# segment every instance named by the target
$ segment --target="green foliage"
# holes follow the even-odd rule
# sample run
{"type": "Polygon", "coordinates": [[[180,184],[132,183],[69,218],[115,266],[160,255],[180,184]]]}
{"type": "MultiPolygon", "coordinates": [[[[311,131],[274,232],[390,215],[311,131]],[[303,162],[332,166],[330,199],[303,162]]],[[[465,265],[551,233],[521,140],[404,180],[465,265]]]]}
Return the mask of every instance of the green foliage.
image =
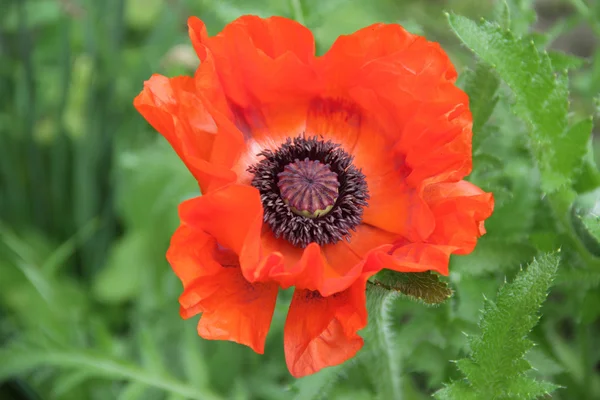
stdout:
{"type": "Polygon", "coordinates": [[[445,282],[440,281],[439,276],[431,272],[417,273],[401,273],[385,270],[376,275],[373,285],[392,292],[396,292],[404,295],[410,298],[419,300],[426,304],[439,304],[444,302],[452,295],[452,291],[445,282]]]}
{"type": "Polygon", "coordinates": [[[68,370],[68,380],[64,379],[54,389],[55,395],[59,395],[91,379],[126,379],[132,382],[121,391],[120,395],[124,398],[141,398],[141,393],[148,388],[155,388],[170,393],[179,395],[185,398],[215,400],[220,398],[208,392],[203,391],[176,380],[168,376],[149,372],[126,362],[82,349],[63,350],[59,348],[37,347],[31,342],[27,348],[10,348],[0,351],[3,363],[0,367],[0,380],[16,373],[21,373],[45,366],[49,366],[68,370]],[[139,395],[134,397],[134,392],[139,395]]]}
{"type": "Polygon", "coordinates": [[[494,397],[475,393],[500,387],[495,394],[543,393],[561,385],[551,396],[558,400],[600,398],[599,350],[593,338],[598,336],[600,270],[598,141],[590,138],[591,114],[598,115],[600,83],[600,51],[591,44],[600,34],[600,2],[511,0],[489,2],[477,0],[406,1],[210,0],[0,0],[0,265],[0,398],[4,397],[7,379],[29,396],[52,400],[109,399],[179,400],[188,399],[385,399],[424,400],[452,381],[439,395],[461,392],[461,399],[494,397]],[[376,22],[395,22],[442,45],[459,71],[459,85],[468,93],[473,117],[473,171],[467,179],[495,195],[495,210],[473,254],[451,257],[450,275],[381,273],[368,285],[369,327],[362,332],[366,345],[352,361],[295,381],[286,371],[281,341],[291,292],[282,292],[262,357],[241,345],[198,339],[194,320],[182,321],[177,312],[181,286],[164,259],[170,236],[178,224],[177,206],[181,200],[198,195],[198,186],[172,150],[135,111],[130,102],[153,71],[170,76],[193,73],[198,61],[189,43],[185,21],[190,14],[202,17],[212,35],[237,16],[247,14],[288,16],[306,24],[315,34],[317,53],[323,54],[337,37],[376,22]],[[531,331],[555,259],[541,254],[560,249],[562,261],[553,291],[542,308],[540,323],[531,331]],[[453,10],[450,30],[442,9],[453,10]],[[447,361],[473,355],[455,365],[447,361]],[[481,308],[486,316],[479,325],[481,308]],[[518,267],[531,264],[524,273],[518,267]]]}
{"type": "Polygon", "coordinates": [[[453,272],[469,276],[484,276],[490,272],[503,271],[507,271],[516,266],[527,262],[535,255],[536,251],[534,247],[525,243],[510,243],[510,249],[507,249],[508,245],[506,240],[495,240],[488,237],[483,237],[472,254],[467,257],[455,258],[453,266],[453,272]]]}
{"type": "Polygon", "coordinates": [[[377,382],[378,388],[377,392],[380,399],[402,399],[401,364],[398,355],[396,336],[392,325],[391,306],[398,293],[394,290],[390,290],[377,286],[373,286],[368,289],[367,307],[369,311],[369,322],[364,334],[365,339],[370,347],[370,351],[363,355],[363,359],[373,382],[377,382]]]}
{"type": "Polygon", "coordinates": [[[527,267],[526,271],[521,271],[512,283],[504,285],[499,291],[495,303],[487,299],[480,324],[481,335],[470,338],[471,357],[457,361],[457,365],[467,379],[454,382],[435,394],[440,399],[535,399],[556,389],[556,385],[538,381],[525,374],[532,367],[524,358],[525,354],[534,344],[526,337],[539,320],[538,310],[546,298],[548,290],[554,278],[559,262],[559,257],[553,254],[542,256],[527,267]]]}
{"type": "Polygon", "coordinates": [[[450,25],[462,41],[479,57],[494,68],[512,90],[515,96],[514,112],[529,125],[529,145],[540,170],[542,178],[542,189],[547,192],[553,192],[571,183],[575,172],[580,166],[586,150],[593,122],[588,118],[569,126],[568,121],[568,82],[565,73],[555,74],[549,55],[544,52],[539,52],[533,43],[516,37],[510,32],[493,23],[485,22],[477,24],[466,18],[455,15],[448,15],[450,25]]]}
{"type": "Polygon", "coordinates": [[[596,240],[596,241],[600,242],[600,216],[595,216],[589,215],[582,218],[582,221],[584,225],[588,231],[596,240]]]}
{"type": "Polygon", "coordinates": [[[491,116],[499,99],[497,92],[499,85],[499,80],[494,73],[491,68],[482,63],[478,63],[473,71],[468,71],[464,88],[470,99],[471,111],[473,115],[473,150],[476,155],[482,143],[486,138],[486,135],[491,135],[495,129],[487,127],[484,131],[484,126],[491,116]]]}

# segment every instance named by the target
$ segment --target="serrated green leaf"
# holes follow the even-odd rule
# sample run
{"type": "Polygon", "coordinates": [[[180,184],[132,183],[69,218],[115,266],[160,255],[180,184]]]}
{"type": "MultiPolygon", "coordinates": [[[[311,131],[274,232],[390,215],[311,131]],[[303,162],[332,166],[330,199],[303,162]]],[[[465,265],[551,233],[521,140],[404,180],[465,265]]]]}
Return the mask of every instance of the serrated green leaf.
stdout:
{"type": "Polygon", "coordinates": [[[463,399],[468,398],[487,399],[498,398],[533,399],[556,388],[553,384],[538,382],[524,375],[531,367],[524,355],[534,345],[526,336],[537,323],[539,318],[538,311],[545,298],[556,273],[559,262],[558,254],[546,254],[532,262],[526,270],[520,272],[512,283],[506,284],[499,290],[496,302],[486,301],[480,326],[483,333],[470,339],[471,357],[457,361],[457,366],[465,375],[465,380],[454,382],[435,394],[438,399],[463,399]]]}
{"type": "Polygon", "coordinates": [[[438,400],[480,400],[477,393],[473,391],[472,387],[468,383],[464,381],[457,381],[446,386],[442,389],[436,392],[434,395],[438,400]]]}
{"type": "Polygon", "coordinates": [[[551,63],[555,71],[562,71],[580,68],[585,64],[585,60],[579,57],[561,52],[557,51],[549,51],[548,56],[550,57],[551,63]]]}
{"type": "Polygon", "coordinates": [[[536,20],[536,14],[534,8],[534,0],[505,0],[510,16],[510,29],[520,34],[524,34],[528,32],[530,27],[536,20]]]}
{"type": "Polygon", "coordinates": [[[448,18],[451,27],[459,38],[482,60],[493,67],[514,93],[515,99],[514,112],[529,125],[529,146],[540,170],[543,190],[550,193],[570,183],[575,172],[581,164],[591,130],[591,124],[588,119],[568,127],[568,82],[565,74],[555,74],[550,58],[547,53],[539,52],[533,43],[517,38],[509,31],[504,30],[497,25],[485,21],[479,24],[460,16],[449,14],[448,18]]]}
{"type": "Polygon", "coordinates": [[[506,0],[501,0],[503,1],[498,1],[494,3],[494,19],[505,29],[510,29],[511,25],[511,21],[510,8],[506,0]]]}
{"type": "Polygon", "coordinates": [[[541,396],[549,394],[560,387],[552,383],[544,381],[539,381],[531,377],[525,376],[519,376],[508,382],[505,391],[507,399],[537,399],[541,396]]]}
{"type": "Polygon", "coordinates": [[[438,275],[430,272],[416,273],[401,273],[388,270],[384,270],[377,274],[373,282],[373,284],[386,290],[399,293],[421,301],[427,304],[439,304],[444,302],[452,295],[452,291],[445,282],[440,281],[438,275]]]}
{"type": "Polygon", "coordinates": [[[470,103],[470,107],[473,117],[473,152],[477,152],[481,144],[486,138],[485,134],[493,132],[493,130],[483,130],[484,126],[491,116],[498,101],[497,91],[499,86],[499,80],[491,68],[483,63],[478,63],[474,71],[468,73],[465,85],[465,92],[469,95],[470,103]]]}

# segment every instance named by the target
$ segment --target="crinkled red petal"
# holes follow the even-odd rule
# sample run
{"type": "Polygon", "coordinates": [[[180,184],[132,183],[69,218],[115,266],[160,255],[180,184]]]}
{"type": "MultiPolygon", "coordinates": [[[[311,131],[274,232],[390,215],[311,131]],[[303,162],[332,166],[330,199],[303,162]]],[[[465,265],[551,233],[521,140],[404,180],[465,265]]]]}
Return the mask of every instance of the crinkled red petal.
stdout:
{"type": "Polygon", "coordinates": [[[300,377],[314,373],[326,367],[340,364],[352,357],[359,351],[363,344],[363,340],[356,332],[365,327],[367,322],[366,298],[365,294],[366,276],[361,276],[354,284],[344,291],[328,297],[322,297],[318,293],[307,290],[297,289],[294,294],[287,317],[284,330],[284,346],[287,366],[293,376],[300,377]]]}
{"type": "Polygon", "coordinates": [[[461,181],[456,183],[440,183],[426,187],[424,196],[435,216],[436,226],[428,241],[433,243],[444,244],[457,247],[456,254],[467,254],[474,250],[478,238],[486,232],[482,222],[491,215],[494,207],[494,201],[492,193],[486,193],[476,186],[466,181],[461,181]]]}
{"type": "Polygon", "coordinates": [[[198,328],[199,335],[205,339],[228,340],[249,346],[258,353],[263,353],[265,340],[270,324],[277,296],[278,288],[277,283],[249,283],[242,275],[237,255],[232,251],[219,245],[214,238],[203,232],[186,225],[181,225],[174,234],[167,256],[169,262],[183,284],[184,290],[179,299],[181,317],[186,318],[202,313],[198,328]]]}

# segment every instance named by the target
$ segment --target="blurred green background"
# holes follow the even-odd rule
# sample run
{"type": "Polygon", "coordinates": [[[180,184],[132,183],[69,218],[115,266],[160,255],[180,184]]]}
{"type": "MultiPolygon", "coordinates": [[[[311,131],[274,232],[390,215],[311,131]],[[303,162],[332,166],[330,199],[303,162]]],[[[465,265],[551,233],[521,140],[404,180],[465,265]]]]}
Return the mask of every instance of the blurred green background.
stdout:
{"type": "MultiPolygon", "coordinates": [[[[176,300],[182,287],[164,259],[170,236],[178,224],[177,204],[184,199],[199,194],[193,179],[168,145],[135,111],[131,101],[154,71],[168,76],[193,73],[198,61],[188,41],[186,19],[193,14],[203,19],[212,35],[240,14],[281,15],[297,19],[313,30],[320,54],[339,36],[375,22],[399,22],[413,32],[441,42],[461,72],[475,63],[472,54],[461,46],[448,27],[443,10],[473,17],[497,18],[500,2],[491,0],[343,0],[0,0],[0,347],[0,399],[265,399],[310,398],[371,399],[377,391],[378,382],[369,378],[361,358],[296,382],[287,372],[283,357],[282,330],[289,293],[282,293],[263,357],[234,343],[205,341],[196,336],[196,319],[181,321],[176,300]]],[[[446,381],[460,376],[451,362],[467,352],[464,332],[475,332],[484,295],[493,297],[500,284],[536,253],[529,240],[539,202],[528,186],[536,179],[531,162],[522,158],[523,146],[515,138],[515,145],[506,145],[512,163],[500,174],[477,168],[473,179],[487,190],[497,191],[498,211],[488,226],[489,235],[474,255],[453,259],[451,284],[458,294],[445,305],[432,309],[406,299],[395,302],[393,320],[402,368],[404,399],[426,399],[446,381]],[[509,237],[520,244],[507,253],[497,240],[509,237]]],[[[568,387],[555,393],[558,399],[600,399],[599,355],[594,340],[599,331],[600,295],[595,290],[583,291],[566,284],[543,312],[548,316],[533,334],[539,345],[528,356],[538,375],[568,387]]],[[[549,0],[536,2],[510,1],[517,33],[526,35],[530,22],[535,43],[582,57],[581,68],[571,73],[572,109],[578,115],[594,114],[598,104],[593,100],[600,90],[600,6],[581,7],[581,1],[549,0]]],[[[503,99],[494,115],[499,127],[513,138],[524,128],[508,116],[509,99],[503,99]]]]}

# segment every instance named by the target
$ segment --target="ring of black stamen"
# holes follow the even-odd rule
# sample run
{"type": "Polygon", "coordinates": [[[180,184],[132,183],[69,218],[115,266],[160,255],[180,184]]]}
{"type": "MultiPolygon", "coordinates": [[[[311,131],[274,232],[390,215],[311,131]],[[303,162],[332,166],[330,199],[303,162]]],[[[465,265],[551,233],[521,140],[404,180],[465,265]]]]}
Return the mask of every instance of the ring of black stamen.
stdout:
{"type": "Polygon", "coordinates": [[[335,243],[345,238],[349,239],[350,234],[361,221],[364,209],[369,198],[368,189],[364,174],[352,164],[353,157],[342,149],[339,144],[328,141],[320,140],[316,137],[297,137],[293,139],[288,138],[276,151],[265,150],[257,155],[264,157],[261,161],[249,167],[248,171],[254,175],[251,184],[259,190],[264,211],[264,220],[270,227],[276,237],[282,237],[295,246],[304,248],[312,242],[322,245],[335,243]],[[304,159],[315,160],[327,165],[338,176],[339,192],[333,208],[325,215],[315,218],[308,218],[293,212],[282,197],[278,185],[278,176],[288,164],[304,159]]]}

